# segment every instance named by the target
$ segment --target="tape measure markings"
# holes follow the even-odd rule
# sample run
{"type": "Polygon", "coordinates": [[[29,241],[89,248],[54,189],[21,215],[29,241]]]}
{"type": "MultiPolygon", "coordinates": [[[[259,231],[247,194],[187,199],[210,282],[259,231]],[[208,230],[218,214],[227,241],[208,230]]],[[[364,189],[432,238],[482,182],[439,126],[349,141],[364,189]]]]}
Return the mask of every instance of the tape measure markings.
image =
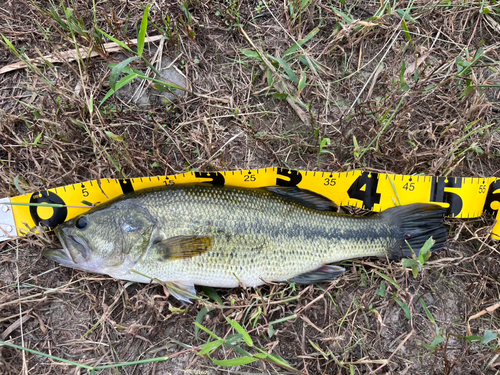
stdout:
{"type": "MultiPolygon", "coordinates": [[[[11,198],[12,202],[60,203],[66,205],[78,205],[83,199],[94,203],[103,203],[123,194],[151,187],[182,183],[200,182],[204,183],[223,184],[246,187],[279,186],[296,186],[314,191],[329,198],[339,205],[347,205],[379,211],[394,206],[398,200],[403,204],[419,202],[430,202],[440,204],[445,208],[449,216],[465,218],[478,217],[485,211],[500,217],[500,178],[471,178],[394,175],[382,173],[361,171],[337,172],[319,172],[297,171],[274,167],[272,168],[223,172],[190,172],[179,175],[129,179],[105,179],[100,182],[93,180],[11,198]],[[68,189],[71,185],[74,190],[68,189]]],[[[22,235],[41,222],[51,226],[57,225],[62,218],[69,219],[85,212],[88,208],[74,207],[53,208],[52,216],[47,217],[47,210],[41,215],[43,208],[33,207],[13,206],[12,210],[18,234],[22,235]]],[[[492,236],[500,240],[500,222],[494,228],[492,236]]]]}

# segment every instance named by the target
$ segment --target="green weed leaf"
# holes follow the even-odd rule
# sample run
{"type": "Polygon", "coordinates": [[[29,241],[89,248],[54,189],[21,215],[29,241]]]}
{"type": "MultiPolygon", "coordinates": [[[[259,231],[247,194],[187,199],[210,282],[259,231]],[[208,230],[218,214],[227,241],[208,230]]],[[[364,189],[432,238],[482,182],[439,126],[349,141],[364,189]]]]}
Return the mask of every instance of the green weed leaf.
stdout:
{"type": "Polygon", "coordinates": [[[139,76],[136,74],[131,74],[129,75],[124,77],[116,84],[115,89],[116,90],[111,89],[107,92],[102,101],[100,102],[99,107],[101,107],[104,102],[108,99],[118,90],[139,76]]]}
{"type": "Polygon", "coordinates": [[[266,357],[266,359],[278,364],[289,367],[290,365],[289,363],[277,355],[273,354],[267,354],[266,357]]]}
{"type": "Polygon", "coordinates": [[[446,339],[440,334],[441,335],[437,335],[431,343],[432,344],[424,344],[424,346],[428,349],[432,351],[440,344],[446,339]]]}
{"type": "Polygon", "coordinates": [[[142,58],[138,56],[134,56],[134,57],[127,58],[127,59],[115,65],[112,70],[110,76],[110,86],[112,90],[116,91],[116,83],[123,69],[131,62],[142,58]]]}
{"type": "Polygon", "coordinates": [[[404,76],[406,70],[406,66],[404,61],[403,60],[402,65],[400,72],[400,77],[399,75],[401,88],[403,91],[407,91],[411,89],[410,88],[408,84],[406,82],[404,76]]]}
{"type": "Polygon", "coordinates": [[[385,298],[386,296],[386,285],[384,281],[381,281],[380,286],[376,291],[376,294],[381,297],[385,298]]]}
{"type": "Polygon", "coordinates": [[[271,70],[270,69],[266,69],[266,75],[268,86],[272,86],[274,82],[274,78],[271,70]]]}
{"type": "Polygon", "coordinates": [[[383,274],[376,270],[374,270],[375,273],[384,279],[388,282],[394,285],[398,290],[402,288],[401,287],[395,280],[384,274],[383,274]]]}
{"type": "Polygon", "coordinates": [[[425,312],[429,320],[434,324],[436,324],[435,320],[432,315],[427,306],[421,295],[419,299],[421,305],[425,312]]]}
{"type": "Polygon", "coordinates": [[[39,133],[35,139],[33,143],[33,145],[38,145],[43,134],[43,131],[39,133]]]}
{"type": "Polygon", "coordinates": [[[258,52],[251,50],[242,49],[241,52],[248,57],[253,58],[261,59],[260,54],[258,52]]]}
{"type": "MultiPolygon", "coordinates": [[[[197,322],[200,326],[205,315],[211,311],[212,311],[212,308],[203,307],[199,312],[197,315],[196,320],[196,324],[197,322]]],[[[199,327],[197,324],[195,327],[195,337],[198,343],[199,340],[198,335],[199,331],[199,327]]]]}
{"type": "Polygon", "coordinates": [[[271,59],[279,63],[280,66],[282,67],[286,74],[289,80],[293,82],[298,85],[299,81],[296,75],[286,61],[279,57],[268,56],[271,58],[271,59]]]}
{"type": "Polygon", "coordinates": [[[273,96],[273,98],[281,100],[286,100],[288,96],[288,94],[284,93],[274,93],[273,96]]]}
{"type": "Polygon", "coordinates": [[[224,339],[220,339],[215,341],[207,343],[208,344],[203,345],[201,350],[200,350],[199,354],[203,354],[201,355],[207,354],[215,350],[219,347],[224,344],[225,340],[224,339]]]}
{"type": "Polygon", "coordinates": [[[214,288],[210,287],[202,287],[203,292],[211,299],[214,301],[219,302],[217,303],[222,304],[222,300],[221,298],[215,290],[214,288]]]}
{"type": "Polygon", "coordinates": [[[20,179],[20,175],[17,175],[14,179],[14,181],[13,181],[16,188],[20,194],[25,195],[26,195],[25,191],[21,188],[19,181],[20,179]]]}
{"type": "Polygon", "coordinates": [[[304,72],[302,72],[301,75],[298,85],[298,89],[297,96],[299,95],[301,91],[305,88],[306,84],[306,73],[304,72]]]}
{"type": "Polygon", "coordinates": [[[225,366],[229,367],[236,366],[245,365],[253,362],[258,360],[257,358],[249,357],[243,357],[239,358],[226,360],[219,360],[211,359],[214,364],[221,366],[225,366]]]}
{"type": "Polygon", "coordinates": [[[411,313],[409,308],[407,304],[403,302],[396,298],[394,298],[395,300],[398,304],[403,310],[405,314],[405,317],[409,320],[411,320],[411,313]]]}
{"type": "Polygon", "coordinates": [[[284,54],[284,58],[291,54],[298,50],[301,47],[310,40],[319,32],[319,28],[315,28],[303,39],[299,40],[292,45],[284,54]]]}
{"type": "Polygon", "coordinates": [[[251,347],[252,345],[253,347],[253,342],[251,338],[244,328],[236,321],[226,317],[226,319],[231,326],[240,334],[244,336],[243,337],[247,345],[251,347]]]}
{"type": "Polygon", "coordinates": [[[420,264],[418,260],[416,259],[403,259],[402,262],[402,266],[406,268],[411,268],[413,276],[416,277],[418,276],[418,272],[420,264]]]}
{"type": "Polygon", "coordinates": [[[395,12],[402,18],[402,20],[410,21],[411,22],[416,23],[417,21],[410,16],[409,12],[406,11],[401,9],[397,9],[395,12]]]}
{"type": "Polygon", "coordinates": [[[200,324],[201,323],[195,322],[194,321],[195,326],[209,334],[209,335],[217,340],[221,338],[214,333],[205,327],[200,324]]]}
{"type": "MultiPolygon", "coordinates": [[[[241,346],[235,345],[231,345],[231,348],[236,352],[242,356],[247,357],[252,357],[252,354],[245,350],[240,347],[241,346]]],[[[228,343],[228,340],[226,340],[226,343],[228,343]]],[[[240,336],[242,335],[237,335],[240,336]]]]}
{"type": "Polygon", "coordinates": [[[434,241],[432,237],[426,240],[419,253],[418,260],[423,266],[426,262],[427,262],[431,255],[431,254],[430,250],[435,243],[435,239],[434,241]]]}
{"type": "Polygon", "coordinates": [[[19,58],[21,59],[21,56],[17,50],[7,37],[3,34],[0,34],[2,37],[4,41],[7,46],[11,51],[13,53],[19,58]]]}
{"type": "Polygon", "coordinates": [[[134,53],[126,44],[108,34],[102,30],[95,26],[95,30],[99,32],[106,37],[112,41],[116,43],[121,47],[126,50],[132,53],[134,53]]]}
{"type": "MultiPolygon", "coordinates": [[[[228,345],[234,346],[244,341],[243,335],[241,334],[231,334],[227,336],[225,340],[225,344],[228,345]]],[[[247,351],[246,353],[242,355],[250,355],[247,351]]]]}
{"type": "Polygon", "coordinates": [[[141,25],[139,33],[137,40],[137,55],[142,56],[144,48],[145,42],[145,36],[147,31],[148,19],[149,11],[151,4],[148,4],[145,10],[141,23],[141,25]]]}
{"type": "Polygon", "coordinates": [[[105,131],[105,134],[111,139],[115,141],[123,142],[124,138],[118,135],[117,135],[110,131],[105,131]]]}
{"type": "Polygon", "coordinates": [[[498,335],[498,333],[491,330],[487,330],[483,336],[483,337],[481,340],[481,344],[486,344],[491,341],[495,339],[498,335]]]}
{"type": "Polygon", "coordinates": [[[481,341],[483,338],[479,336],[471,335],[473,336],[464,336],[466,337],[459,336],[459,337],[464,339],[468,342],[481,341]]]}
{"type": "Polygon", "coordinates": [[[401,21],[401,25],[404,31],[406,37],[412,46],[414,46],[408,27],[404,18],[401,21]]]}
{"type": "Polygon", "coordinates": [[[331,142],[330,138],[323,138],[320,143],[319,150],[320,153],[323,153],[327,151],[323,149],[325,148],[324,147],[331,144],[331,142]]]}

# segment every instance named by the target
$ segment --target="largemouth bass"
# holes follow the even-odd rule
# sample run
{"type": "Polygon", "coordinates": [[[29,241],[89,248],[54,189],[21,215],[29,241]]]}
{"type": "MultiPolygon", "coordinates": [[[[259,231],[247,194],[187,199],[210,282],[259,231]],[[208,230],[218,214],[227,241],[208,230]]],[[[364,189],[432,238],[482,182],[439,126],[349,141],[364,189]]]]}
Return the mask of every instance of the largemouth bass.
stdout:
{"type": "Polygon", "coordinates": [[[368,217],[359,217],[336,213],[330,200],[313,192],[293,187],[275,187],[252,189],[197,184],[193,185],[177,185],[159,190],[150,190],[129,194],[94,208],[88,212],[57,227],[55,231],[62,244],[62,249],[46,249],[44,255],[66,266],[136,282],[162,281],[169,285],[173,295],[184,302],[197,293],[194,284],[215,287],[259,286],[268,281],[289,281],[301,283],[311,283],[330,280],[341,275],[345,269],[329,264],[351,258],[371,256],[399,259],[417,253],[430,236],[436,241],[431,251],[442,249],[447,239],[447,230],[442,224],[444,211],[439,205],[417,204],[395,207],[368,217]]]}

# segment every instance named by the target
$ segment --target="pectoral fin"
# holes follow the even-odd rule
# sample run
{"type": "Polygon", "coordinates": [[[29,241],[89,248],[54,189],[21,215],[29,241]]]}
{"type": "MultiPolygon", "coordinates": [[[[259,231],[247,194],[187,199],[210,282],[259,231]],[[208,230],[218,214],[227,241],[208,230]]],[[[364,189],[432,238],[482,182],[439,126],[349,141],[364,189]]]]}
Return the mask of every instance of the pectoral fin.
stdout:
{"type": "Polygon", "coordinates": [[[345,271],[343,267],[331,265],[325,265],[315,270],[298,275],[288,280],[288,281],[300,284],[310,284],[329,281],[341,276],[345,271]]]}
{"type": "Polygon", "coordinates": [[[209,236],[177,236],[166,239],[158,238],[153,240],[152,247],[160,256],[160,260],[171,260],[188,258],[200,255],[210,250],[213,246],[213,237],[209,236]]]}
{"type": "Polygon", "coordinates": [[[177,282],[167,282],[165,283],[171,295],[180,300],[183,304],[187,304],[192,303],[191,299],[196,297],[196,290],[192,282],[182,281],[177,282]]]}

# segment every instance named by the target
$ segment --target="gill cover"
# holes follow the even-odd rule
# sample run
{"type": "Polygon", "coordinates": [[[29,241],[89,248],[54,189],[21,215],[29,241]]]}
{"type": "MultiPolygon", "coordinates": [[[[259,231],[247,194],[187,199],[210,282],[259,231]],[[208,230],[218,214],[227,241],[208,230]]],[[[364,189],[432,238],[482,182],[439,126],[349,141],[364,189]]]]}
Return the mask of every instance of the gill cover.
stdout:
{"type": "Polygon", "coordinates": [[[156,225],[156,220],[147,209],[131,198],[114,202],[97,207],[85,214],[75,218],[57,227],[55,231],[64,248],[57,251],[51,250],[44,253],[48,258],[58,261],[64,265],[95,272],[111,274],[110,268],[119,266],[125,262],[124,267],[131,268],[140,257],[146,249],[150,241],[152,233],[156,225]]]}

